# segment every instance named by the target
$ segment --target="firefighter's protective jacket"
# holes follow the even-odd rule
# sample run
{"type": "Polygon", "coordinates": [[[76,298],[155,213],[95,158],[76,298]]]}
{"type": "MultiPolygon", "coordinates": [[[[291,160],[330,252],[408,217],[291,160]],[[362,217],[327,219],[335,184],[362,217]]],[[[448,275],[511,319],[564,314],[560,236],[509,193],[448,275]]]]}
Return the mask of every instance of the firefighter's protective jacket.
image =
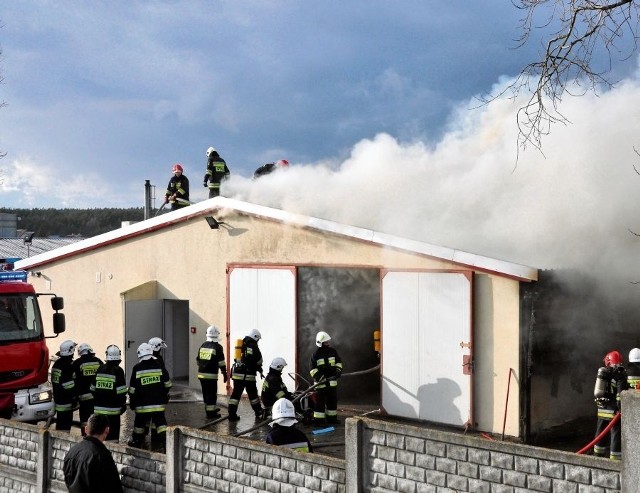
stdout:
{"type": "Polygon", "coordinates": [[[604,419],[613,419],[616,412],[620,410],[620,393],[628,388],[626,369],[622,365],[613,366],[601,367],[597,373],[598,384],[603,387],[604,391],[594,391],[594,395],[598,411],[598,417],[604,419]]]}
{"type": "Polygon", "coordinates": [[[288,400],[292,400],[293,396],[288,390],[282,379],[282,372],[271,368],[268,373],[263,382],[261,396],[263,404],[266,408],[270,408],[279,398],[287,398],[288,400]]]}
{"type": "Polygon", "coordinates": [[[253,338],[246,336],[242,342],[240,361],[237,361],[234,365],[232,378],[235,380],[256,381],[256,373],[262,373],[263,358],[257,342],[253,338]]]}
{"type": "Polygon", "coordinates": [[[216,152],[212,152],[208,159],[207,163],[206,172],[204,176],[204,184],[210,189],[219,189],[221,182],[229,177],[230,172],[224,159],[216,152]]]}
{"type": "Polygon", "coordinates": [[[97,371],[94,384],[90,387],[94,397],[94,412],[98,414],[113,415],[117,415],[122,414],[125,405],[128,389],[124,372],[117,361],[106,361],[97,371]]]}
{"type": "Polygon", "coordinates": [[[165,193],[165,198],[168,200],[170,196],[176,195],[176,203],[179,205],[188,205],[189,199],[189,181],[185,175],[181,174],[180,176],[173,175],[170,180],[168,184],[167,189],[165,193]]]}
{"type": "Polygon", "coordinates": [[[196,360],[198,367],[198,372],[197,376],[199,379],[214,380],[218,380],[218,371],[226,378],[226,364],[222,347],[219,343],[211,341],[206,341],[200,346],[196,360]]]}
{"type": "Polygon", "coordinates": [[[133,367],[129,386],[130,406],[136,413],[157,412],[164,412],[168,399],[168,394],[172,384],[166,369],[164,369],[159,361],[153,358],[141,361],[133,367]]]}
{"type": "Polygon", "coordinates": [[[71,356],[63,356],[54,362],[51,372],[51,381],[56,411],[69,411],[73,409],[76,398],[75,379],[73,369],[73,361],[71,356]]]}
{"type": "MultiPolygon", "coordinates": [[[[327,385],[334,387],[338,385],[337,379],[342,375],[342,361],[336,350],[332,347],[323,345],[317,349],[311,358],[310,367],[310,374],[316,383],[324,379],[330,379],[327,385]]],[[[320,389],[325,388],[325,384],[321,384],[316,387],[320,389]]]]}
{"type": "Polygon", "coordinates": [[[94,381],[98,368],[102,365],[102,361],[92,353],[81,355],[78,359],[74,360],[72,366],[75,376],[75,381],[76,395],[80,401],[87,401],[93,399],[93,395],[90,388],[94,381]]]}

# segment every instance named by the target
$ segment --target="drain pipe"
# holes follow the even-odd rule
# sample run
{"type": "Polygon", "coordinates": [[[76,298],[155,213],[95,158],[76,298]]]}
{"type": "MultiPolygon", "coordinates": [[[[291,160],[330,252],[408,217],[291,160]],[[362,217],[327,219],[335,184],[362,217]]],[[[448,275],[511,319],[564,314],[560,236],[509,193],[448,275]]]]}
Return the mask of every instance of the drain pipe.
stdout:
{"type": "Polygon", "coordinates": [[[515,377],[515,374],[513,367],[509,369],[508,381],[507,392],[505,402],[505,409],[504,414],[501,440],[504,441],[507,415],[507,411],[509,398],[510,390],[511,375],[514,374],[515,377]]]}

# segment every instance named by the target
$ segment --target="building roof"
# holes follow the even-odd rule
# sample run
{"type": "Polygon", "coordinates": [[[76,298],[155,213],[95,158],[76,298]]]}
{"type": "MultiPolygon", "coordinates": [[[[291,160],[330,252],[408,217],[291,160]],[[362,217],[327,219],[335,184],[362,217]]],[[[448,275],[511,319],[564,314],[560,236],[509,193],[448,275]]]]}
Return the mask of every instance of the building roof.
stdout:
{"type": "Polygon", "coordinates": [[[14,258],[25,259],[29,257],[38,255],[68,245],[75,243],[85,238],[79,237],[49,238],[39,238],[33,237],[30,243],[25,242],[23,238],[0,238],[0,259],[14,258]]]}
{"type": "Polygon", "coordinates": [[[538,269],[510,262],[503,261],[450,248],[438,246],[376,231],[303,215],[223,197],[215,197],[190,206],[120,228],[100,235],[60,247],[25,259],[15,263],[17,269],[30,269],[81,253],[100,248],[114,243],[162,229],[192,218],[220,213],[226,210],[232,210],[238,213],[332,234],[412,253],[450,261],[477,270],[494,273],[526,281],[533,281],[538,279],[538,269]]]}

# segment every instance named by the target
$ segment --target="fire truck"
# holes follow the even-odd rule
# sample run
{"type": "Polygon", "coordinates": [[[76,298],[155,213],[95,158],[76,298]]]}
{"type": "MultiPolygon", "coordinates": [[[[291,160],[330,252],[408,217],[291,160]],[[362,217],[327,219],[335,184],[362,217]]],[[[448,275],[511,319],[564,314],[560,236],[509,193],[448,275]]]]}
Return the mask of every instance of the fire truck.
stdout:
{"type": "Polygon", "coordinates": [[[0,417],[29,422],[45,420],[54,415],[54,404],[51,386],[48,381],[49,359],[49,351],[45,341],[46,338],[39,305],[39,297],[49,297],[53,311],[53,333],[55,338],[66,329],[64,314],[59,312],[64,306],[63,298],[50,293],[36,293],[33,286],[27,282],[28,273],[24,271],[0,271],[0,417]]]}

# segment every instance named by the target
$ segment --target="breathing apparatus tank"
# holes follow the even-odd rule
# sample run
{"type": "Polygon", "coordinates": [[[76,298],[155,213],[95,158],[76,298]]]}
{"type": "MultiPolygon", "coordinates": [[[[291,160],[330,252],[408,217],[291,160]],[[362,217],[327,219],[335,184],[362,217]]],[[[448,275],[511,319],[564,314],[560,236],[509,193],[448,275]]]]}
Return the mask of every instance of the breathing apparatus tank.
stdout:
{"type": "Polygon", "coordinates": [[[380,330],[376,330],[373,332],[374,340],[374,349],[378,354],[379,356],[380,350],[380,330]]]}
{"type": "Polygon", "coordinates": [[[598,371],[595,385],[594,390],[594,398],[598,399],[605,397],[608,392],[609,383],[611,378],[610,373],[610,369],[606,367],[601,367],[598,371]]]}
{"type": "Polygon", "coordinates": [[[241,339],[237,339],[235,344],[234,351],[234,359],[237,363],[241,361],[243,340],[241,339]]]}

